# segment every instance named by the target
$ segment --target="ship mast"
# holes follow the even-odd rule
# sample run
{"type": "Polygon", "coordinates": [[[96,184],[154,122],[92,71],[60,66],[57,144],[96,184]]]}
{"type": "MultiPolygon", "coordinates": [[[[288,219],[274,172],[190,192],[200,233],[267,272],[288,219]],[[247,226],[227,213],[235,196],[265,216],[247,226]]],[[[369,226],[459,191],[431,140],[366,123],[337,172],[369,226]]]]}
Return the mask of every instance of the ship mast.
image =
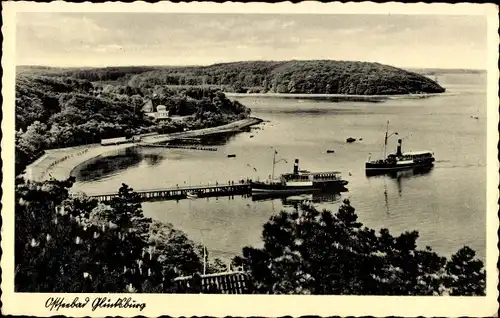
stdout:
{"type": "Polygon", "coordinates": [[[384,154],[383,159],[386,159],[386,152],[388,139],[393,135],[398,135],[397,131],[390,134],[388,133],[389,129],[389,121],[387,121],[387,126],[385,135],[384,146],[384,154]]]}
{"type": "Polygon", "coordinates": [[[282,161],[287,162],[284,158],[282,158],[276,161],[276,155],[278,152],[273,148],[272,148],[274,152],[273,153],[273,163],[272,172],[271,181],[275,180],[274,179],[275,167],[275,165],[278,163],[282,161]]]}
{"type": "Polygon", "coordinates": [[[384,154],[383,159],[387,158],[386,157],[386,152],[388,137],[389,121],[387,121],[387,126],[385,135],[384,146],[384,154]]]}

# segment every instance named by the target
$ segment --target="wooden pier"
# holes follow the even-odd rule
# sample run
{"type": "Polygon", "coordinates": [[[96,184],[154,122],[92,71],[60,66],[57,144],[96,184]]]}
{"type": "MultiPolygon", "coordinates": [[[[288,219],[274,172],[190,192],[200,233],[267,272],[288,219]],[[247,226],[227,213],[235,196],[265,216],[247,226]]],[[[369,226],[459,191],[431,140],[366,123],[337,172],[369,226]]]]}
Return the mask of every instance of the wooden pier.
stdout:
{"type": "Polygon", "coordinates": [[[151,147],[162,148],[183,149],[192,150],[211,151],[217,151],[219,150],[215,147],[209,147],[198,145],[182,145],[162,144],[138,144],[142,147],[151,147]]]}
{"type": "MultiPolygon", "coordinates": [[[[133,190],[139,195],[143,201],[158,200],[174,200],[187,199],[189,192],[189,197],[193,198],[216,197],[223,196],[246,195],[251,193],[251,188],[249,183],[232,183],[230,184],[222,184],[199,186],[177,187],[157,189],[141,190],[133,190]]],[[[100,202],[104,202],[109,201],[118,196],[117,192],[112,193],[88,194],[88,197],[96,199],[100,202]]]]}

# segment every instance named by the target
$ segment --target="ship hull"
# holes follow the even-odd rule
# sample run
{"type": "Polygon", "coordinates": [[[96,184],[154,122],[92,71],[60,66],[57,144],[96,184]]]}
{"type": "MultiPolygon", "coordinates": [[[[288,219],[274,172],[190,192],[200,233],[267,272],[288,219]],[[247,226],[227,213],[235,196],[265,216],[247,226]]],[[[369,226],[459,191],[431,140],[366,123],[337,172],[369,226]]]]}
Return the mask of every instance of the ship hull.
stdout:
{"type": "Polygon", "coordinates": [[[426,165],[424,166],[412,167],[403,169],[393,170],[366,170],[366,174],[364,174],[368,177],[373,177],[385,175],[394,178],[406,177],[410,176],[423,175],[431,172],[434,166],[435,165],[426,165]]]}
{"type": "Polygon", "coordinates": [[[369,162],[365,163],[365,168],[366,172],[380,172],[391,171],[404,170],[412,168],[416,168],[432,166],[435,160],[434,158],[430,158],[430,159],[405,163],[388,163],[382,162],[384,163],[369,162]]]}
{"type": "Polygon", "coordinates": [[[284,184],[271,183],[252,182],[251,186],[252,190],[252,193],[302,193],[306,191],[319,191],[327,189],[341,189],[345,187],[349,182],[345,180],[337,180],[339,181],[325,182],[313,182],[307,185],[298,185],[292,186],[284,184]]]}

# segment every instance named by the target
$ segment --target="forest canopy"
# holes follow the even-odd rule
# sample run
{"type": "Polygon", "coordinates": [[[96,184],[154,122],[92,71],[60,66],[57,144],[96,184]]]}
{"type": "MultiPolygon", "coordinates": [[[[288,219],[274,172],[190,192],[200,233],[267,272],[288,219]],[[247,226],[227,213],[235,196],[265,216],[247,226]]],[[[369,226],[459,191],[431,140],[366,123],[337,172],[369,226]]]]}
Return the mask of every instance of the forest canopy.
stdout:
{"type": "Polygon", "coordinates": [[[215,64],[208,66],[174,67],[123,67],[61,70],[60,72],[47,72],[53,75],[66,76],[93,81],[116,81],[132,87],[142,88],[153,87],[157,85],[188,86],[215,86],[225,91],[233,92],[337,94],[360,95],[385,95],[400,94],[441,93],[446,90],[430,78],[406,70],[378,63],[350,61],[316,60],[309,60],[303,61],[294,60],[290,61],[251,61],[215,64]]]}
{"type": "Polygon", "coordinates": [[[485,294],[486,276],[483,262],[476,258],[475,251],[465,245],[449,258],[440,256],[428,246],[423,250],[417,248],[417,239],[419,235],[417,231],[407,231],[395,237],[386,228],[377,232],[373,229],[363,226],[347,198],[335,213],[327,210],[319,211],[313,205],[301,204],[292,212],[284,211],[271,217],[263,227],[262,235],[264,248],[244,247],[242,256],[234,258],[235,265],[242,266],[253,276],[254,293],[271,294],[368,295],[418,295],[422,296],[441,295],[479,296],[485,294]]]}

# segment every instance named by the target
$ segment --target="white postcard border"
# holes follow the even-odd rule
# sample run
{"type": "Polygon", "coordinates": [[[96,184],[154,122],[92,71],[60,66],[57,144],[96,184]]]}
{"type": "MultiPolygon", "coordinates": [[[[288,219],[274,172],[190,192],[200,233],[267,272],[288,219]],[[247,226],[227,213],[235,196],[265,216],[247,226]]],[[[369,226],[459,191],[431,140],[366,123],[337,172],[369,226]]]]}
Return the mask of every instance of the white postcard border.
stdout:
{"type": "Polygon", "coordinates": [[[414,4],[392,3],[378,4],[369,2],[361,3],[308,3],[293,4],[289,2],[277,4],[257,3],[242,4],[236,3],[160,3],[152,4],[141,2],[131,3],[77,4],[61,2],[43,3],[9,2],[3,4],[3,24],[2,31],[4,38],[2,64],[3,69],[2,90],[3,99],[2,144],[3,178],[2,215],[3,221],[1,246],[3,251],[1,263],[2,269],[2,313],[41,316],[61,315],[76,316],[103,316],[107,315],[134,316],[157,316],[161,315],[180,316],[204,315],[213,316],[245,316],[322,315],[359,316],[363,315],[382,316],[494,316],[498,309],[497,298],[498,271],[496,265],[499,253],[497,248],[498,210],[498,187],[499,182],[497,154],[498,134],[498,42],[498,8],[491,4],[414,4]],[[14,129],[15,25],[15,14],[22,11],[45,12],[180,12],[213,13],[256,13],[389,14],[451,14],[484,15],[488,21],[488,62],[487,159],[487,247],[485,267],[488,279],[485,297],[437,297],[335,296],[193,295],[124,294],[68,294],[14,293],[13,275],[14,271],[14,145],[14,129]],[[75,297],[86,298],[93,298],[101,296],[116,298],[121,297],[132,297],[137,302],[143,302],[147,304],[143,312],[136,309],[102,309],[92,311],[90,306],[83,309],[62,309],[50,312],[45,303],[49,297],[65,297],[67,301],[75,297]]]}

